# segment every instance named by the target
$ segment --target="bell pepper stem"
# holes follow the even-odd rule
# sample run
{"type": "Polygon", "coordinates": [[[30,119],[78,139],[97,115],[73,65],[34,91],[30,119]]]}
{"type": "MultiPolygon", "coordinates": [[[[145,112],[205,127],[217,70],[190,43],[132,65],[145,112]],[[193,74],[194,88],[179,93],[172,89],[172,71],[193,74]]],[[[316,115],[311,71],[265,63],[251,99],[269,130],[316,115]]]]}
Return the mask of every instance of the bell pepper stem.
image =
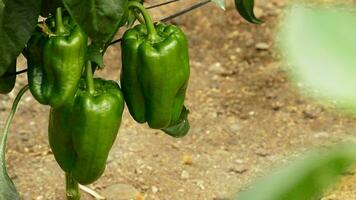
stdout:
{"type": "Polygon", "coordinates": [[[141,24],[145,24],[145,21],[138,13],[134,12],[133,11],[134,15],[141,24]]]}
{"type": "Polygon", "coordinates": [[[67,200],[80,200],[80,195],[79,186],[78,182],[74,179],[70,173],[66,173],[65,175],[66,179],[66,192],[67,200]]]}
{"type": "Polygon", "coordinates": [[[62,11],[61,7],[58,7],[56,11],[56,19],[55,23],[56,21],[55,27],[56,25],[56,35],[62,35],[66,33],[65,27],[64,27],[62,19],[62,11]]]}
{"type": "Polygon", "coordinates": [[[148,12],[143,6],[141,3],[134,1],[130,1],[128,5],[129,8],[132,9],[138,9],[142,15],[144,19],[147,28],[148,34],[148,38],[152,40],[159,38],[159,37],[153,23],[151,18],[148,12]]]}
{"type": "Polygon", "coordinates": [[[94,94],[95,90],[95,86],[94,83],[92,70],[91,61],[87,61],[86,70],[86,80],[87,90],[88,90],[90,94],[94,94]]]}

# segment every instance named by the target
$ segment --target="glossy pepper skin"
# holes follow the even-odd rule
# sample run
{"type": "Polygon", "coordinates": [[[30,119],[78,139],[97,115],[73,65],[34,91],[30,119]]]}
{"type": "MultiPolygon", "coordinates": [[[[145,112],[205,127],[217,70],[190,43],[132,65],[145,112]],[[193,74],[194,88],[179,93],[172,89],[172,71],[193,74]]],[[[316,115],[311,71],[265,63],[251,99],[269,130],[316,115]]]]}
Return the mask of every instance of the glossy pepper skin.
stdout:
{"type": "Polygon", "coordinates": [[[49,19],[41,28],[37,26],[37,29],[29,41],[25,52],[28,60],[28,78],[30,90],[35,99],[40,103],[45,105],[49,105],[53,107],[59,107],[75,95],[85,62],[85,56],[87,45],[87,37],[77,25],[75,25],[73,21],[67,17],[62,20],[61,12],[57,12],[56,19],[49,19]],[[42,31],[46,28],[46,33],[42,31]]]}
{"type": "Polygon", "coordinates": [[[16,59],[10,66],[4,74],[0,76],[0,94],[6,94],[10,92],[11,92],[15,85],[16,79],[16,75],[11,76],[7,76],[10,74],[14,74],[16,71],[16,59]]]}
{"type": "Polygon", "coordinates": [[[58,108],[52,108],[50,112],[49,127],[49,142],[56,160],[60,166],[64,171],[72,174],[76,181],[82,184],[90,184],[99,178],[104,171],[109,152],[117,135],[121,121],[124,105],[124,101],[122,93],[117,83],[113,81],[108,81],[101,79],[94,79],[95,92],[89,92],[83,83],[78,90],[72,102],[58,108]]]}
{"type": "MultiPolygon", "coordinates": [[[[133,28],[126,31],[121,42],[122,50],[122,61],[121,84],[126,103],[129,109],[130,113],[137,122],[142,123],[147,122],[150,127],[156,129],[163,129],[177,123],[180,117],[183,108],[186,91],[190,72],[188,50],[188,43],[185,35],[177,26],[160,24],[154,26],[148,22],[148,16],[144,15],[147,26],[143,25],[138,25],[133,28]]],[[[128,5],[137,8],[139,7],[138,3],[130,2],[128,5]]]]}

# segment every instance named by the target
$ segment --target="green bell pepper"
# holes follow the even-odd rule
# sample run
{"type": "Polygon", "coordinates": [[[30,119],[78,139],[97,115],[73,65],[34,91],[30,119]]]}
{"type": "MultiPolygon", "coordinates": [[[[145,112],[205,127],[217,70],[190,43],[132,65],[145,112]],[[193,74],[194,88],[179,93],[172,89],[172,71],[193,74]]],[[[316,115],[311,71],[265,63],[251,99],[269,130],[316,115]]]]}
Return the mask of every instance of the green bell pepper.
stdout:
{"type": "Polygon", "coordinates": [[[71,173],[75,180],[82,184],[90,184],[99,178],[104,171],[109,152],[117,135],[121,120],[124,107],[124,102],[123,95],[118,84],[113,81],[108,81],[101,79],[95,79],[94,82],[87,72],[87,85],[82,82],[73,100],[61,107],[57,108],[51,108],[49,123],[49,142],[56,160],[62,169],[67,173],[71,173]]]}
{"type": "Polygon", "coordinates": [[[184,120],[181,116],[184,106],[184,101],[190,73],[188,49],[188,44],[186,36],[179,28],[173,25],[153,24],[150,17],[147,12],[140,3],[131,1],[128,8],[139,10],[143,15],[146,25],[138,25],[133,28],[126,31],[121,41],[122,58],[121,84],[127,106],[131,115],[137,122],[142,123],[147,122],[150,127],[156,129],[166,129],[184,120]]]}
{"type": "Polygon", "coordinates": [[[59,107],[72,98],[77,90],[78,85],[85,63],[85,57],[87,46],[87,37],[79,27],[72,20],[67,17],[62,18],[61,8],[58,8],[55,20],[51,19],[47,20],[40,28],[39,26],[29,41],[26,48],[25,53],[28,60],[28,80],[31,93],[38,102],[45,105],[49,105],[53,107],[59,107]]]}
{"type": "Polygon", "coordinates": [[[0,94],[6,94],[10,92],[11,92],[15,85],[16,79],[16,75],[10,76],[8,75],[10,74],[14,74],[16,71],[16,59],[5,72],[1,77],[0,75],[0,94]]]}

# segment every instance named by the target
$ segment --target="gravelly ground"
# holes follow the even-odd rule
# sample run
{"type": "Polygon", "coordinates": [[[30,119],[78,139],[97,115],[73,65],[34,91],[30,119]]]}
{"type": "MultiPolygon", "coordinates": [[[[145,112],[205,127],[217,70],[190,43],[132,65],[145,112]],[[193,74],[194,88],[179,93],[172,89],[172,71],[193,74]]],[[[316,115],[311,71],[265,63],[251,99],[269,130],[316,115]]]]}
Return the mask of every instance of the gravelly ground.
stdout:
{"type": "MultiPolygon", "coordinates": [[[[148,200],[219,200],[231,197],[234,193],[244,189],[255,178],[267,173],[271,167],[287,161],[291,155],[297,155],[308,149],[335,142],[355,135],[356,121],[333,112],[314,103],[297,93],[295,89],[288,81],[284,68],[274,47],[273,40],[277,19],[286,3],[281,0],[272,0],[267,2],[257,1],[257,14],[267,21],[261,26],[251,25],[241,20],[230,2],[225,12],[211,4],[173,21],[181,26],[189,38],[191,63],[191,76],[187,100],[187,104],[191,111],[190,119],[192,128],[189,135],[182,139],[173,139],[160,132],[135,123],[126,110],[117,141],[112,150],[104,176],[90,187],[105,196],[110,196],[105,188],[119,183],[134,187],[148,200]]],[[[47,136],[48,108],[37,104],[28,93],[21,104],[12,127],[9,139],[7,156],[10,174],[25,200],[34,199],[64,199],[64,175],[55,162],[48,145],[47,136]]],[[[356,176],[351,174],[344,177],[342,182],[324,199],[333,200],[349,200],[356,199],[356,189],[352,183],[356,181],[356,176]]],[[[119,76],[120,64],[120,49],[118,45],[109,49],[105,59],[106,68],[97,75],[116,80],[119,76]]],[[[26,83],[26,76],[22,75],[14,92],[6,96],[0,96],[0,124],[3,124],[18,89],[26,83]]],[[[175,6],[168,6],[155,12],[153,16],[163,16],[193,2],[186,1],[175,6]]],[[[19,57],[19,66],[25,66],[24,60],[19,57]]],[[[83,199],[92,199],[89,195],[84,194],[83,199]]]]}

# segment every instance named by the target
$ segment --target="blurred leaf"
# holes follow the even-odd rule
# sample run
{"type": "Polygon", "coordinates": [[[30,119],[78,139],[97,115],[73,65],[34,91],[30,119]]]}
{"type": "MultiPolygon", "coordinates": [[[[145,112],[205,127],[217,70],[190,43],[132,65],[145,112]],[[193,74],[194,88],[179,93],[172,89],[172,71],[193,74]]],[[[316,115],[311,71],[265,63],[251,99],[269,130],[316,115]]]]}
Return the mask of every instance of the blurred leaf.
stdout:
{"type": "Polygon", "coordinates": [[[250,23],[259,24],[263,23],[263,21],[257,18],[254,13],[254,0],[235,0],[235,6],[237,10],[243,18],[250,22],[250,23]]]}
{"type": "Polygon", "coordinates": [[[341,174],[347,170],[352,164],[356,163],[356,143],[345,143],[334,146],[330,151],[318,151],[310,153],[303,159],[298,160],[283,168],[263,178],[251,186],[251,188],[245,192],[241,193],[236,200],[313,200],[319,199],[323,192],[339,178],[341,174]]]}
{"type": "Polygon", "coordinates": [[[213,2],[217,5],[222,9],[225,10],[225,0],[212,0],[212,2],[213,2]]]}
{"type": "Polygon", "coordinates": [[[294,6],[288,11],[282,24],[280,36],[281,40],[281,52],[285,54],[286,62],[291,63],[291,74],[296,81],[315,91],[313,95],[322,99],[331,100],[336,100],[339,106],[356,109],[356,92],[355,92],[356,78],[356,16],[352,13],[345,10],[334,10],[323,8],[307,8],[299,6],[294,6]]]}

